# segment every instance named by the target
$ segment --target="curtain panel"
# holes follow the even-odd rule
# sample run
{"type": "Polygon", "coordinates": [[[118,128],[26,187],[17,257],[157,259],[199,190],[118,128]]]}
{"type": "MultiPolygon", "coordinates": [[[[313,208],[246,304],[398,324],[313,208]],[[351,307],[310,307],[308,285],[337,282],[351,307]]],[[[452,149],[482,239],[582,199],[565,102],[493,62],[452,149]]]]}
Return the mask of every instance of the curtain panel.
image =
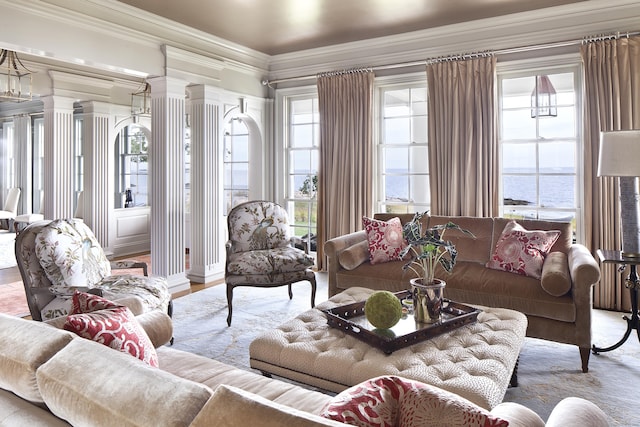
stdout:
{"type": "Polygon", "coordinates": [[[373,207],[372,163],[373,159],[372,120],[373,92],[374,73],[370,71],[350,71],[337,74],[319,76],[317,81],[320,122],[320,149],[318,179],[318,218],[317,257],[318,269],[322,269],[324,264],[323,242],[335,237],[362,229],[362,216],[371,216],[373,207]]]}
{"type": "MultiPolygon", "coordinates": [[[[621,249],[621,232],[618,178],[597,176],[600,133],[606,131],[640,129],[640,37],[636,37],[597,41],[582,45],[581,50],[585,77],[584,160],[585,232],[585,244],[595,253],[596,249],[621,249]]],[[[627,274],[619,272],[616,264],[601,264],[601,279],[594,292],[594,307],[606,309],[630,310],[630,298],[629,293],[622,284],[627,274]]]]}
{"type": "Polygon", "coordinates": [[[491,56],[466,60],[437,62],[427,66],[428,102],[428,121],[431,210],[433,214],[488,217],[497,216],[499,203],[498,194],[499,171],[498,156],[495,74],[496,58],[491,56]]]}

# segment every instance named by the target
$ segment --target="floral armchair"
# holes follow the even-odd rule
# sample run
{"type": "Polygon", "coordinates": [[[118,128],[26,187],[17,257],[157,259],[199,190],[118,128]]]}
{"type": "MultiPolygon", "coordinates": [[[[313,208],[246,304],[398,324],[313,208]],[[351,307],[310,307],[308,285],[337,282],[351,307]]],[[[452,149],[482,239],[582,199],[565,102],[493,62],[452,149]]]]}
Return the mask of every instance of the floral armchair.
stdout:
{"type": "Polygon", "coordinates": [[[228,315],[227,324],[231,325],[233,289],[237,286],[272,287],[288,285],[290,300],[292,296],[291,284],[300,281],[309,281],[312,287],[311,306],[315,307],[316,279],[312,267],[315,263],[314,259],[301,250],[292,246],[292,240],[289,235],[290,231],[287,211],[278,204],[267,201],[249,201],[233,208],[227,217],[229,238],[226,247],[226,257],[225,280],[227,288],[228,315]]]}
{"type": "Polygon", "coordinates": [[[71,305],[71,297],[76,289],[95,293],[113,300],[136,299],[134,305],[145,311],[159,309],[171,314],[172,308],[171,298],[166,280],[161,277],[147,276],[147,264],[133,261],[122,261],[110,262],[106,257],[102,248],[89,227],[80,219],[60,219],[52,221],[40,221],[31,224],[16,236],[15,251],[19,270],[22,277],[29,308],[32,318],[39,321],[67,315],[71,305]],[[128,274],[112,275],[112,269],[142,268],[145,275],[134,275],[128,274]]]}

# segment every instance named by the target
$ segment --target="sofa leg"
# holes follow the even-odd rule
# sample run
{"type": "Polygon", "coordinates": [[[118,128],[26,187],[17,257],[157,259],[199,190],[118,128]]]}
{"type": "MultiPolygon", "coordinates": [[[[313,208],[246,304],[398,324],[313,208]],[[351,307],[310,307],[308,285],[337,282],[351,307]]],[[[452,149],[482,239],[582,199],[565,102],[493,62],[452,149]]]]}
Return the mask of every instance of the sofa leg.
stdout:
{"type": "Polygon", "coordinates": [[[513,387],[517,387],[518,385],[518,381],[517,374],[519,363],[519,356],[516,361],[516,363],[514,367],[510,381],[510,386],[513,387]]]}
{"type": "Polygon", "coordinates": [[[587,347],[587,348],[583,347],[579,347],[580,354],[582,363],[582,369],[583,373],[587,373],[588,371],[588,366],[591,349],[587,347]]]}

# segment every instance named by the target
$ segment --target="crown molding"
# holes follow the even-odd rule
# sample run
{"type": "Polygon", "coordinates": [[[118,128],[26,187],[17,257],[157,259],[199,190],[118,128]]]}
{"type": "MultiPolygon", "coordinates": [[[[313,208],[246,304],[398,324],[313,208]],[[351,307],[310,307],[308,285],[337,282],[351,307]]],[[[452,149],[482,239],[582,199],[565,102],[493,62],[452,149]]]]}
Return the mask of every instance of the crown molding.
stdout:
{"type": "Polygon", "coordinates": [[[551,43],[568,40],[581,39],[587,35],[640,30],[640,0],[590,0],[572,4],[484,19],[394,35],[272,56],[269,68],[269,80],[317,74],[318,72],[362,66],[375,66],[424,60],[431,58],[461,53],[495,50],[551,43]]]}

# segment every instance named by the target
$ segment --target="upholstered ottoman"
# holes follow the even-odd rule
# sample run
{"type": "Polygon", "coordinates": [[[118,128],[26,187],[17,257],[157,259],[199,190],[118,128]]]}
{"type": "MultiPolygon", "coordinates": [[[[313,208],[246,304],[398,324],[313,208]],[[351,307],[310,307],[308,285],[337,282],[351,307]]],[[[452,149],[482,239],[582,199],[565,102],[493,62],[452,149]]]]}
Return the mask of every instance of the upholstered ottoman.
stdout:
{"type": "Polygon", "coordinates": [[[478,321],[442,335],[396,351],[389,355],[350,335],[328,325],[326,316],[321,310],[365,300],[373,291],[369,289],[355,287],[350,288],[312,309],[257,337],[250,345],[250,366],[261,371],[266,375],[276,375],[337,393],[368,379],[383,375],[396,375],[434,385],[462,396],[487,409],[491,409],[502,401],[517,364],[519,353],[524,341],[527,324],[526,315],[512,310],[480,307],[483,311],[478,315],[478,321]]]}

